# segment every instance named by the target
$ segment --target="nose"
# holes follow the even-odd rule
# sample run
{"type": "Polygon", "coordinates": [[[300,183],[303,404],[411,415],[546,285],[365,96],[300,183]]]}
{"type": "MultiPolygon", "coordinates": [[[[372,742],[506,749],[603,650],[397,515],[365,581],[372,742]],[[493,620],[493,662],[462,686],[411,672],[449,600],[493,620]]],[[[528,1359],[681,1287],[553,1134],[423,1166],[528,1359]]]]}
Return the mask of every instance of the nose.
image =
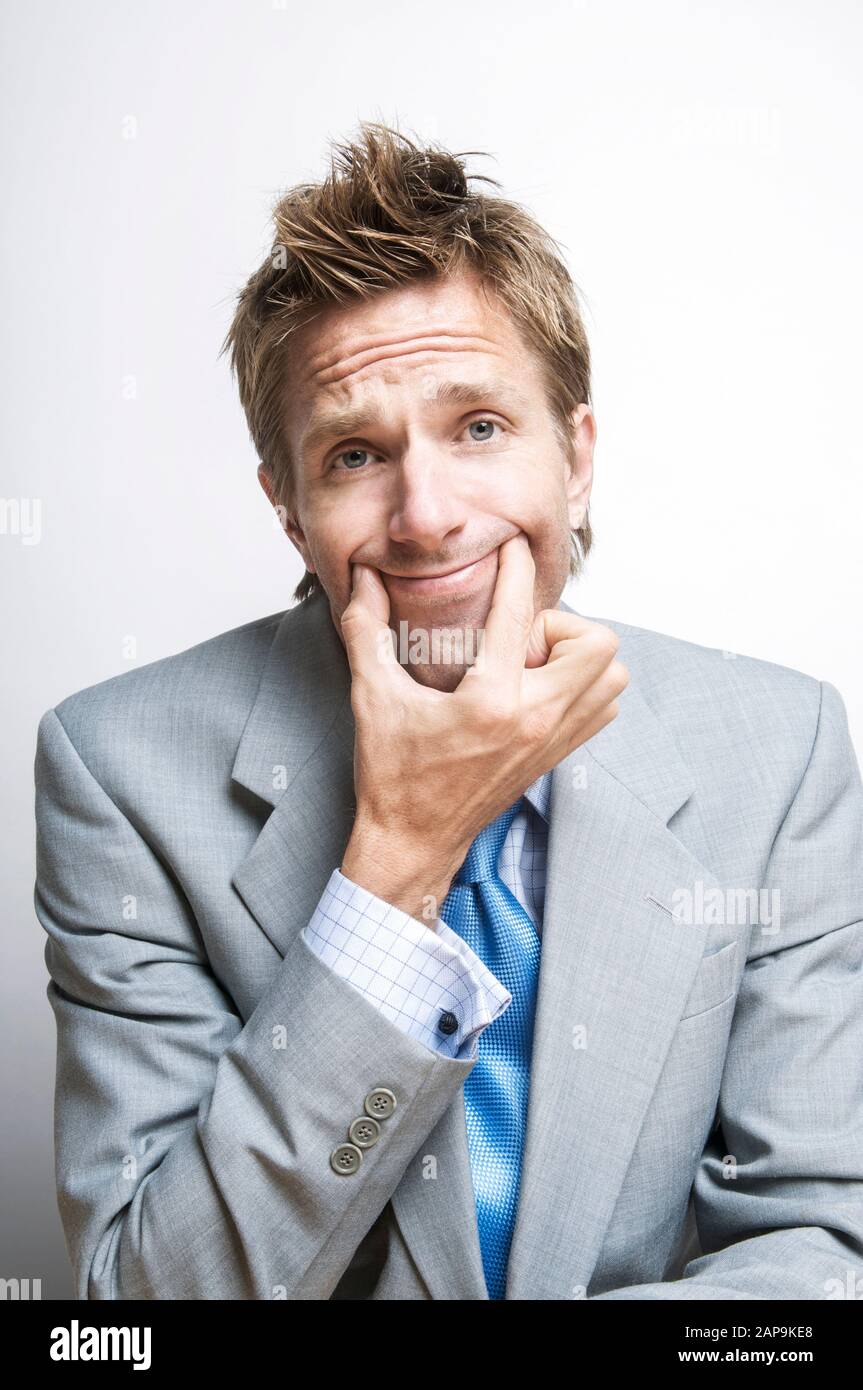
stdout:
{"type": "Polygon", "coordinates": [[[467,507],[460,497],[455,463],[430,443],[413,443],[405,453],[395,476],[395,493],[392,504],[388,532],[391,541],[430,551],[438,550],[451,531],[460,529],[467,517],[467,507]]]}

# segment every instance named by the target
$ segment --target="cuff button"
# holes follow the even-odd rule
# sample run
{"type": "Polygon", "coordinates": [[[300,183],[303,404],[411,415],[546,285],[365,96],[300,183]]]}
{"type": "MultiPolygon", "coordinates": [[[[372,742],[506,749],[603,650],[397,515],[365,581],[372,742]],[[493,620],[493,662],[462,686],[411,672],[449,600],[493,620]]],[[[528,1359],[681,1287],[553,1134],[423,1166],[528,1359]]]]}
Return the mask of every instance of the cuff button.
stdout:
{"type": "Polygon", "coordinates": [[[393,1092],[389,1089],[378,1085],[368,1093],[364,1101],[364,1109],[367,1115],[378,1120],[385,1119],[391,1116],[396,1107],[396,1098],[393,1092]]]}
{"type": "Polygon", "coordinates": [[[343,1143],[335,1148],[330,1157],[330,1165],[337,1174],[347,1175],[355,1173],[359,1167],[363,1157],[361,1149],[351,1143],[343,1143]]]}
{"type": "Polygon", "coordinates": [[[368,1149],[378,1142],[381,1132],[381,1127],[377,1120],[369,1116],[358,1116],[351,1124],[349,1128],[349,1138],[353,1144],[362,1149],[368,1149]]]}

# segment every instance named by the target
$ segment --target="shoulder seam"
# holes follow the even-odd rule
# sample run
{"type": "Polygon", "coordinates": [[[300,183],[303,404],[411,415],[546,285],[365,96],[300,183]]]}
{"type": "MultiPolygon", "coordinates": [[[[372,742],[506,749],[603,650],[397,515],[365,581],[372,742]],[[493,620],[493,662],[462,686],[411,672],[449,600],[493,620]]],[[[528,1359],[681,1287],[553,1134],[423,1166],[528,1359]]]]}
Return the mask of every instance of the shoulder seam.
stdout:
{"type": "MultiPolygon", "coordinates": [[[[824,697],[824,680],[817,681],[819,692],[818,706],[813,733],[807,756],[801,773],[788,804],[771,843],[766,862],[769,866],[775,847],[798,796],[804,781],[809,770],[820,730],[824,697]]],[[[815,680],[818,678],[809,678],[815,680]]]]}

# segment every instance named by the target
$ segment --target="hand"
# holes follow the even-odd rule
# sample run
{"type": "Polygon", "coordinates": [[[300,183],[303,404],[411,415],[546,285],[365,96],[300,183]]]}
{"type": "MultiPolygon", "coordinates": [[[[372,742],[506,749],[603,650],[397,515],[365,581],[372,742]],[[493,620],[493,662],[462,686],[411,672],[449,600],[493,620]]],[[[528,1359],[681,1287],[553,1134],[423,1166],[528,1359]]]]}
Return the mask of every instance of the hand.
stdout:
{"type": "Polygon", "coordinates": [[[454,693],[440,692],[417,683],[393,657],[389,596],[376,570],[355,564],[352,597],[340,620],[352,676],[351,699],[356,728],[354,775],[357,809],[355,825],[342,871],[388,901],[412,902],[409,912],[426,896],[444,894],[477,834],[507,808],[539,777],[613,720],[618,712],[617,698],[628,683],[627,669],[615,659],[619,639],[611,629],[556,608],[533,614],[535,566],[526,536],[521,532],[500,546],[497,580],[477,666],[470,668],[454,693]]]}

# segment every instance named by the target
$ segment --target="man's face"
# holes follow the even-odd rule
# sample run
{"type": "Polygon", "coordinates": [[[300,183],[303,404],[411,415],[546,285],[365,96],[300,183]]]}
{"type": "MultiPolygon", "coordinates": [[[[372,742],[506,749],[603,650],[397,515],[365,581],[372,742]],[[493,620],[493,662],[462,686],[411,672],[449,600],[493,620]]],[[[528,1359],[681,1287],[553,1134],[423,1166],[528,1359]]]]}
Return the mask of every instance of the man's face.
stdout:
{"type": "MultiPolygon", "coordinates": [[[[431,657],[433,631],[456,630],[476,640],[491,608],[501,544],[522,531],[527,537],[535,563],[534,612],[557,605],[569,573],[570,529],[583,523],[590,491],[595,425],[585,404],[572,417],[573,465],[556,433],[538,359],[522,339],[505,308],[473,274],[412,284],[348,307],[329,308],[296,336],[285,426],[296,478],[293,514],[286,529],[310,572],[316,573],[327,594],[337,633],[351,593],[351,563],[360,562],[377,570],[390,598],[390,626],[395,633],[427,632],[431,657]]],[[[405,665],[416,681],[444,690],[455,689],[468,665],[430,660],[405,665]]],[[[274,502],[266,476],[260,480],[274,502]]]]}

